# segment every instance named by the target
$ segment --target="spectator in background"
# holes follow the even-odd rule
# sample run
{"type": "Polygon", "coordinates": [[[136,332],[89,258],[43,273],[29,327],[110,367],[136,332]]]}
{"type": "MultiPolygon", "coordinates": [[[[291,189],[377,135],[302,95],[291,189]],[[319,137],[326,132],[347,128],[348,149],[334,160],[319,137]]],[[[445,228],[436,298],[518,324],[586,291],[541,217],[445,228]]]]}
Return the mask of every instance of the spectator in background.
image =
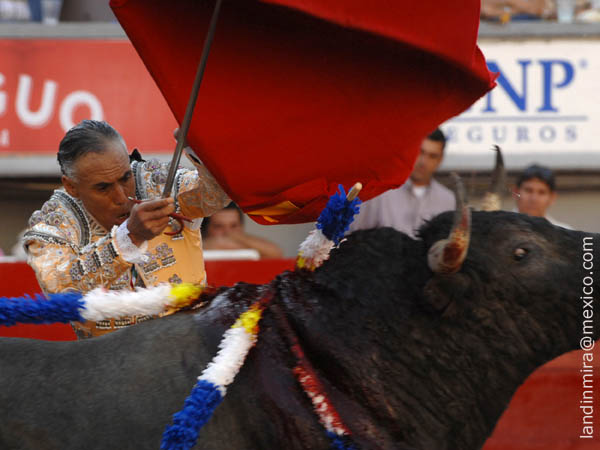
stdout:
{"type": "Polygon", "coordinates": [[[359,213],[350,227],[350,231],[379,227],[392,227],[407,234],[412,237],[423,222],[446,210],[453,210],[455,206],[455,197],[451,191],[433,179],[433,175],[443,160],[446,139],[442,131],[438,128],[422,141],[421,150],[409,179],[399,188],[387,191],[375,198],[363,203],[359,213]]]}
{"type": "Polygon", "coordinates": [[[201,234],[203,238],[203,246],[205,250],[227,250],[254,249],[259,252],[261,259],[276,258],[283,258],[282,250],[275,244],[267,240],[245,233],[243,224],[244,218],[243,212],[232,202],[225,208],[204,219],[201,226],[201,234]]]}
{"type": "Polygon", "coordinates": [[[543,217],[555,225],[560,226],[564,228],[571,229],[569,225],[560,222],[549,216],[547,212],[551,205],[555,202],[557,195],[554,175],[549,168],[535,164],[526,168],[518,178],[515,191],[516,203],[518,212],[532,216],[543,217]]]}

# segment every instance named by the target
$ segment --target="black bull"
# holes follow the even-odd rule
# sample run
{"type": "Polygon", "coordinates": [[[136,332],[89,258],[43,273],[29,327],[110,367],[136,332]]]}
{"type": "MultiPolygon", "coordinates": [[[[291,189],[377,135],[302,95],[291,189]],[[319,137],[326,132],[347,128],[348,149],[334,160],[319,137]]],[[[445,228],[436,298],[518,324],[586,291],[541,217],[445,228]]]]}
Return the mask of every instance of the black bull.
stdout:
{"type": "MultiPolygon", "coordinates": [[[[584,328],[583,310],[594,311],[581,299],[584,286],[594,277],[590,264],[600,264],[600,235],[570,231],[550,225],[547,221],[507,212],[474,212],[469,256],[456,274],[433,274],[427,264],[427,248],[447,235],[453,218],[446,212],[422,228],[420,241],[389,229],[356,232],[333,253],[329,261],[314,273],[285,273],[272,283],[278,308],[284,311],[305,352],[321,378],[332,401],[362,449],[480,449],[521,382],[540,365],[579,346],[584,328]]],[[[57,343],[18,339],[0,340],[0,449],[159,449],[162,431],[182,405],[196,379],[215,354],[224,331],[265,287],[241,284],[222,293],[201,311],[148,322],[91,340],[57,343]]],[[[211,420],[201,431],[196,449],[327,449],[330,443],[291,371],[295,363],[273,313],[267,310],[262,321],[259,340],[211,420]]],[[[600,291],[600,272],[591,287],[594,298],[600,291]]],[[[592,338],[598,339],[598,325],[592,338]]]]}

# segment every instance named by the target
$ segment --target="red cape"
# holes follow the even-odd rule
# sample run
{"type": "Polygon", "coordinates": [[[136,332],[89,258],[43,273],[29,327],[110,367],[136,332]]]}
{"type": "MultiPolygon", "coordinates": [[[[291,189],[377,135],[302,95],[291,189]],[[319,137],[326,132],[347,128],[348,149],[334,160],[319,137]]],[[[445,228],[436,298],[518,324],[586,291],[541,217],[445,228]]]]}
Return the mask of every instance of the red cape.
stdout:
{"type": "MultiPolygon", "coordinates": [[[[479,19],[479,0],[465,0],[461,2],[366,0],[225,0],[188,137],[191,146],[235,202],[258,223],[297,223],[315,220],[329,197],[341,182],[347,189],[359,180],[364,186],[360,199],[365,200],[404,183],[410,173],[423,138],[445,120],[463,111],[495,85],[476,42],[479,19]]],[[[180,124],[184,114],[215,0],[111,0],[111,6],[180,124]]]]}

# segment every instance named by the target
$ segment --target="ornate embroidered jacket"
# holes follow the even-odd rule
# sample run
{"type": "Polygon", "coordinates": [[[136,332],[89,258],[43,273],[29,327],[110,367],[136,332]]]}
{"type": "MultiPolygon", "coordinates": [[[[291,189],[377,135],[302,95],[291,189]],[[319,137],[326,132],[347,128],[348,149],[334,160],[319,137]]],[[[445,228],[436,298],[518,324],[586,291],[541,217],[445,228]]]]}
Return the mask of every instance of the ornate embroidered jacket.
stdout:
{"type": "MultiPolygon", "coordinates": [[[[163,281],[180,282],[205,282],[205,276],[198,220],[190,226],[186,225],[182,233],[175,236],[160,235],[148,243],[147,262],[142,264],[132,264],[123,258],[116,234],[117,226],[110,231],[103,228],[86,210],[81,202],[61,189],[55,191],[49,200],[31,216],[28,229],[24,235],[24,243],[28,253],[28,262],[34,270],[42,290],[46,293],[55,293],[72,289],[85,292],[99,286],[114,289],[131,289],[135,286],[153,285],[163,281]]],[[[230,200],[202,163],[192,161],[198,170],[179,169],[176,175],[174,189],[177,210],[192,219],[208,216],[227,205],[230,200]]],[[[169,166],[156,160],[144,161],[134,161],[131,166],[136,184],[136,199],[160,198],[169,166]]]]}

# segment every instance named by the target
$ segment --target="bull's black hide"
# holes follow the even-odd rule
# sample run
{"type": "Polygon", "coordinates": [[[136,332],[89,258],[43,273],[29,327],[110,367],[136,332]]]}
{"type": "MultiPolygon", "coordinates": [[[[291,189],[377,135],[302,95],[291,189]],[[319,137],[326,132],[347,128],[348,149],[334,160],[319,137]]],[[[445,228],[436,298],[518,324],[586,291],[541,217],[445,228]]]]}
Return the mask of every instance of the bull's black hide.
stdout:
{"type": "MultiPolygon", "coordinates": [[[[474,213],[470,251],[460,271],[452,275],[433,275],[425,259],[431,243],[448,235],[452,214],[443,213],[422,229],[420,241],[389,229],[356,232],[331,255],[331,260],[315,273],[285,273],[273,283],[278,304],[283,309],[340,414],[363,449],[476,449],[482,446],[517,388],[536,367],[578,346],[582,329],[581,294],[583,233],[556,228],[544,220],[506,212],[474,213]]],[[[197,377],[216,352],[222,333],[265,287],[238,285],[215,298],[208,307],[195,314],[183,314],[130,327],[100,338],[76,342],[56,343],[4,338],[0,343],[0,449],[158,449],[165,426],[182,406],[197,377]]],[[[327,449],[330,443],[290,370],[295,364],[272,313],[265,312],[259,341],[210,422],[201,432],[197,449],[327,449]]],[[[594,260],[599,261],[600,235],[594,235],[594,260]]]]}

